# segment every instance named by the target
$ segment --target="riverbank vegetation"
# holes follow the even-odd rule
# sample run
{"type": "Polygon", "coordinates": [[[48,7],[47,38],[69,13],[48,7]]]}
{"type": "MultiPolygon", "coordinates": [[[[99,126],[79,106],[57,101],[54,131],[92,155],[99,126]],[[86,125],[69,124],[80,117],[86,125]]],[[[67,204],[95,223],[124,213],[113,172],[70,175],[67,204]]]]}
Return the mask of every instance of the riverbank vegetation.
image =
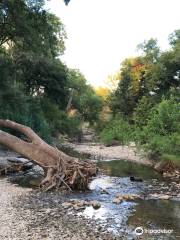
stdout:
{"type": "Polygon", "coordinates": [[[68,134],[70,137],[79,136],[81,132],[81,126],[84,121],[89,121],[92,125],[97,119],[102,106],[102,98],[96,94],[93,88],[89,85],[81,72],[76,69],[71,69],[61,61],[61,57],[65,50],[66,31],[64,26],[60,19],[53,14],[44,9],[45,3],[43,0],[26,1],[24,0],[13,1],[8,0],[0,2],[0,23],[1,27],[0,42],[0,119],[9,119],[25,125],[29,126],[45,139],[51,141],[51,137],[58,137],[59,133],[68,134]]]}
{"type": "Polygon", "coordinates": [[[1,26],[0,41],[0,118],[12,120],[29,126],[43,138],[50,142],[52,137],[59,138],[60,134],[66,134],[77,140],[81,140],[82,124],[86,122],[95,127],[101,141],[109,145],[116,143],[125,144],[132,142],[145,149],[153,159],[169,159],[179,165],[180,156],[180,107],[179,103],[180,77],[180,29],[173,32],[169,37],[170,49],[162,52],[156,40],[152,39],[145,41],[138,46],[139,53],[138,57],[128,58],[123,61],[119,70],[115,74],[108,77],[111,90],[101,87],[95,90],[89,85],[81,72],[76,69],[71,69],[60,60],[65,50],[65,41],[67,37],[64,25],[59,18],[45,9],[45,2],[41,0],[27,1],[23,0],[13,1],[7,0],[0,3],[0,22],[1,26]]]}
{"type": "Polygon", "coordinates": [[[137,47],[141,53],[137,57],[125,59],[122,63],[119,72],[119,80],[117,88],[112,91],[108,99],[108,104],[112,111],[112,115],[108,121],[104,123],[104,128],[101,129],[100,138],[104,143],[113,144],[114,140],[124,143],[135,141],[137,145],[143,148],[148,152],[150,157],[154,159],[169,160],[180,166],[180,105],[179,103],[180,97],[179,93],[180,89],[180,30],[178,30],[169,36],[170,49],[162,52],[155,39],[150,39],[149,41],[145,41],[137,47]]]}

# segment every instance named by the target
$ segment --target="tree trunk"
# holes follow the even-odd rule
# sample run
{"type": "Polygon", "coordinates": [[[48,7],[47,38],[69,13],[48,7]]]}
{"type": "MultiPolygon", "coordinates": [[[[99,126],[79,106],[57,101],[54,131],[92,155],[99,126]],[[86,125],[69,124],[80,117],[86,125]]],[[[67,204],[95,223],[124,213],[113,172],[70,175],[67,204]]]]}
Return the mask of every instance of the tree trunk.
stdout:
{"type": "Polygon", "coordinates": [[[73,97],[74,93],[74,89],[71,89],[71,90],[68,102],[66,109],[66,112],[68,112],[71,108],[73,97]]]}
{"type": "Polygon", "coordinates": [[[20,132],[26,136],[27,141],[23,140],[4,131],[0,130],[0,144],[2,144],[14,151],[29,159],[29,160],[43,168],[45,177],[41,183],[41,186],[46,190],[53,188],[58,188],[64,185],[70,189],[86,189],[89,181],[92,176],[96,174],[97,170],[96,165],[90,161],[81,161],[78,159],[67,155],[61,151],[49,145],[40,138],[32,129],[28,127],[9,120],[0,120],[0,126],[10,128],[20,132]]]}

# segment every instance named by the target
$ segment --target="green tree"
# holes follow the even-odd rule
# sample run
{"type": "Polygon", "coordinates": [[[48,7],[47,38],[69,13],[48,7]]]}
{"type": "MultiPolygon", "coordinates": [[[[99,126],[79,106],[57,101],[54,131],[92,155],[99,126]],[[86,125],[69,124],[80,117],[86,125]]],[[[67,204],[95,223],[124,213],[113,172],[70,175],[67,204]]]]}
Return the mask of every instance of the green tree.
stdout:
{"type": "Polygon", "coordinates": [[[68,95],[69,93],[67,79],[67,67],[58,59],[51,59],[43,57],[39,57],[35,59],[30,57],[26,54],[19,62],[18,66],[17,71],[21,76],[21,80],[25,87],[26,93],[31,96],[37,95],[39,96],[48,98],[59,106],[62,110],[66,108],[68,95]]]}
{"type": "Polygon", "coordinates": [[[144,61],[149,63],[153,63],[158,61],[160,54],[160,50],[157,43],[157,39],[154,39],[152,38],[147,41],[145,41],[137,46],[137,49],[141,51],[142,51],[143,57],[144,57],[144,61]]]}
{"type": "Polygon", "coordinates": [[[145,67],[143,63],[141,58],[131,58],[123,61],[122,65],[121,63],[120,80],[117,88],[114,92],[113,90],[110,100],[110,104],[112,109],[114,113],[119,112],[123,114],[126,118],[131,118],[131,117],[139,99],[139,98],[143,96],[143,94],[146,90],[146,89],[144,85],[144,69],[145,67]]]}
{"type": "Polygon", "coordinates": [[[159,103],[163,96],[170,96],[172,88],[178,91],[180,82],[180,44],[179,31],[177,30],[172,34],[170,36],[170,42],[172,46],[170,50],[163,52],[161,52],[157,44],[157,40],[151,38],[149,41],[145,41],[137,47],[142,51],[142,54],[138,57],[124,60],[121,65],[120,74],[120,80],[117,89],[113,91],[110,99],[110,105],[114,113],[119,112],[123,114],[127,118],[131,121],[134,112],[138,108],[138,104],[142,98],[142,97],[146,97],[152,104],[159,103]]]}
{"type": "Polygon", "coordinates": [[[148,122],[149,114],[153,105],[153,103],[149,100],[151,99],[145,96],[143,96],[138,102],[137,106],[134,111],[133,115],[133,119],[136,127],[137,127],[141,129],[145,126],[146,126],[147,122],[148,122]]]}
{"type": "Polygon", "coordinates": [[[0,113],[1,118],[7,118],[30,126],[42,136],[46,135],[45,138],[54,132],[49,124],[50,122],[46,114],[42,104],[42,99],[48,98],[52,105],[55,104],[57,108],[65,109],[67,102],[68,89],[67,84],[67,67],[56,57],[63,53],[65,47],[64,44],[65,35],[64,26],[58,18],[44,9],[44,1],[40,0],[2,0],[0,3],[0,27],[1,25],[0,39],[0,113]]]}
{"type": "Polygon", "coordinates": [[[61,22],[55,15],[51,14],[44,9],[44,1],[40,0],[24,1],[26,0],[2,0],[0,3],[0,25],[1,29],[0,36],[0,46],[4,45],[5,43],[8,48],[14,47],[22,51],[26,51],[35,52],[39,55],[53,56],[53,57],[57,56],[63,52],[65,48],[64,44],[64,40],[66,37],[63,24],[61,22]]]}
{"type": "Polygon", "coordinates": [[[143,144],[145,147],[145,149],[149,150],[154,153],[161,155],[165,153],[179,155],[180,153],[179,151],[180,147],[180,110],[179,112],[180,104],[172,97],[168,100],[164,99],[164,100],[155,106],[152,110],[149,115],[149,118],[146,126],[144,126],[143,131],[141,135],[140,140],[143,144]]]}
{"type": "Polygon", "coordinates": [[[91,123],[92,124],[96,121],[98,120],[100,111],[101,111],[102,107],[103,101],[102,97],[98,96],[95,91],[91,86],[87,84],[85,77],[81,74],[79,70],[75,69],[69,69],[68,72],[68,81],[69,89],[74,90],[73,93],[71,104],[73,108],[77,109],[83,120],[83,121],[87,121],[91,123]]]}

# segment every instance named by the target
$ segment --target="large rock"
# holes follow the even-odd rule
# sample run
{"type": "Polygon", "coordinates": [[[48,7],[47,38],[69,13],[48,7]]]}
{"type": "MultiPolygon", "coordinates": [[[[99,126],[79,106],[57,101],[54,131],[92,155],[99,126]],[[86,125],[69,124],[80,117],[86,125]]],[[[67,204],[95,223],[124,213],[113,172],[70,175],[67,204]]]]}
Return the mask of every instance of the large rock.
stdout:
{"type": "Polygon", "coordinates": [[[72,208],[77,211],[79,210],[83,210],[84,209],[88,206],[92,206],[94,209],[98,209],[102,206],[101,205],[98,201],[88,201],[76,199],[71,199],[70,201],[62,203],[62,206],[67,209],[68,208],[72,208]]]}
{"type": "Polygon", "coordinates": [[[115,197],[113,200],[113,203],[118,204],[120,204],[123,200],[123,199],[119,197],[115,197]]]}
{"type": "Polygon", "coordinates": [[[0,174],[6,174],[15,172],[24,171],[31,169],[32,169],[33,165],[34,167],[33,163],[28,160],[29,159],[15,157],[11,157],[7,156],[8,157],[0,157],[0,174]]]}
{"type": "Polygon", "coordinates": [[[93,208],[96,210],[100,208],[101,206],[101,204],[100,203],[96,201],[92,201],[91,203],[93,208]]]}
{"type": "Polygon", "coordinates": [[[136,194],[130,194],[132,195],[128,194],[123,195],[117,194],[115,198],[113,199],[113,203],[118,204],[122,202],[123,200],[128,201],[132,201],[137,199],[141,199],[141,196],[136,194]]]}
{"type": "Polygon", "coordinates": [[[33,167],[33,163],[29,160],[25,158],[19,157],[7,157],[7,159],[10,163],[15,164],[25,165],[25,166],[30,168],[33,167]]]}
{"type": "Polygon", "coordinates": [[[150,194],[149,198],[150,196],[150,199],[157,199],[164,200],[168,200],[172,197],[171,196],[166,194],[162,194],[154,193],[155,194],[150,194]]]}

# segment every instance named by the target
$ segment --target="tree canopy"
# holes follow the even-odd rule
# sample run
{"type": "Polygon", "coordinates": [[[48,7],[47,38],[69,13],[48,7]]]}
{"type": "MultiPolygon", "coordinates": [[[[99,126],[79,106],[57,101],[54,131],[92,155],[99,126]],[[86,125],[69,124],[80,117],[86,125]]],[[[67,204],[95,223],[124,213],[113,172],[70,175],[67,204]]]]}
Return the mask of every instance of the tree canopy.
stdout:
{"type": "Polygon", "coordinates": [[[66,34],[64,26],[60,19],[48,11],[44,7],[45,1],[41,0],[2,0],[0,3],[0,25],[1,29],[0,36],[0,113],[0,118],[7,118],[30,126],[43,136],[51,135],[58,132],[76,133],[79,128],[81,120],[83,119],[92,123],[98,119],[98,115],[102,105],[102,99],[98,97],[93,89],[87,82],[84,76],[77,70],[68,68],[61,60],[61,56],[65,50],[65,46],[66,34]],[[76,109],[77,115],[69,117],[66,111],[69,102],[72,109],[76,109]]]}
{"type": "Polygon", "coordinates": [[[144,148],[154,157],[172,159],[179,159],[180,153],[178,149],[180,149],[180,124],[179,126],[180,118],[179,94],[180,90],[180,30],[177,30],[169,36],[170,49],[161,52],[156,39],[151,39],[138,45],[139,52],[140,54],[136,57],[125,59],[121,64],[120,68],[110,79],[119,79],[117,88],[112,91],[109,98],[109,105],[113,113],[109,123],[106,123],[100,134],[102,141],[109,143],[115,140],[121,143],[130,141],[134,141],[144,148]]]}
{"type": "Polygon", "coordinates": [[[114,112],[118,110],[123,114],[128,117],[132,117],[134,111],[137,106],[138,102],[144,97],[150,99],[152,103],[160,100],[162,96],[167,96],[174,89],[179,89],[179,85],[180,77],[179,72],[180,68],[179,59],[180,53],[179,49],[180,41],[178,33],[180,31],[175,31],[170,37],[171,49],[165,52],[161,52],[157,44],[157,40],[151,39],[148,41],[144,41],[142,44],[138,45],[138,48],[143,54],[137,57],[127,59],[122,62],[119,76],[120,80],[117,88],[113,93],[111,99],[111,105],[114,112]]]}

